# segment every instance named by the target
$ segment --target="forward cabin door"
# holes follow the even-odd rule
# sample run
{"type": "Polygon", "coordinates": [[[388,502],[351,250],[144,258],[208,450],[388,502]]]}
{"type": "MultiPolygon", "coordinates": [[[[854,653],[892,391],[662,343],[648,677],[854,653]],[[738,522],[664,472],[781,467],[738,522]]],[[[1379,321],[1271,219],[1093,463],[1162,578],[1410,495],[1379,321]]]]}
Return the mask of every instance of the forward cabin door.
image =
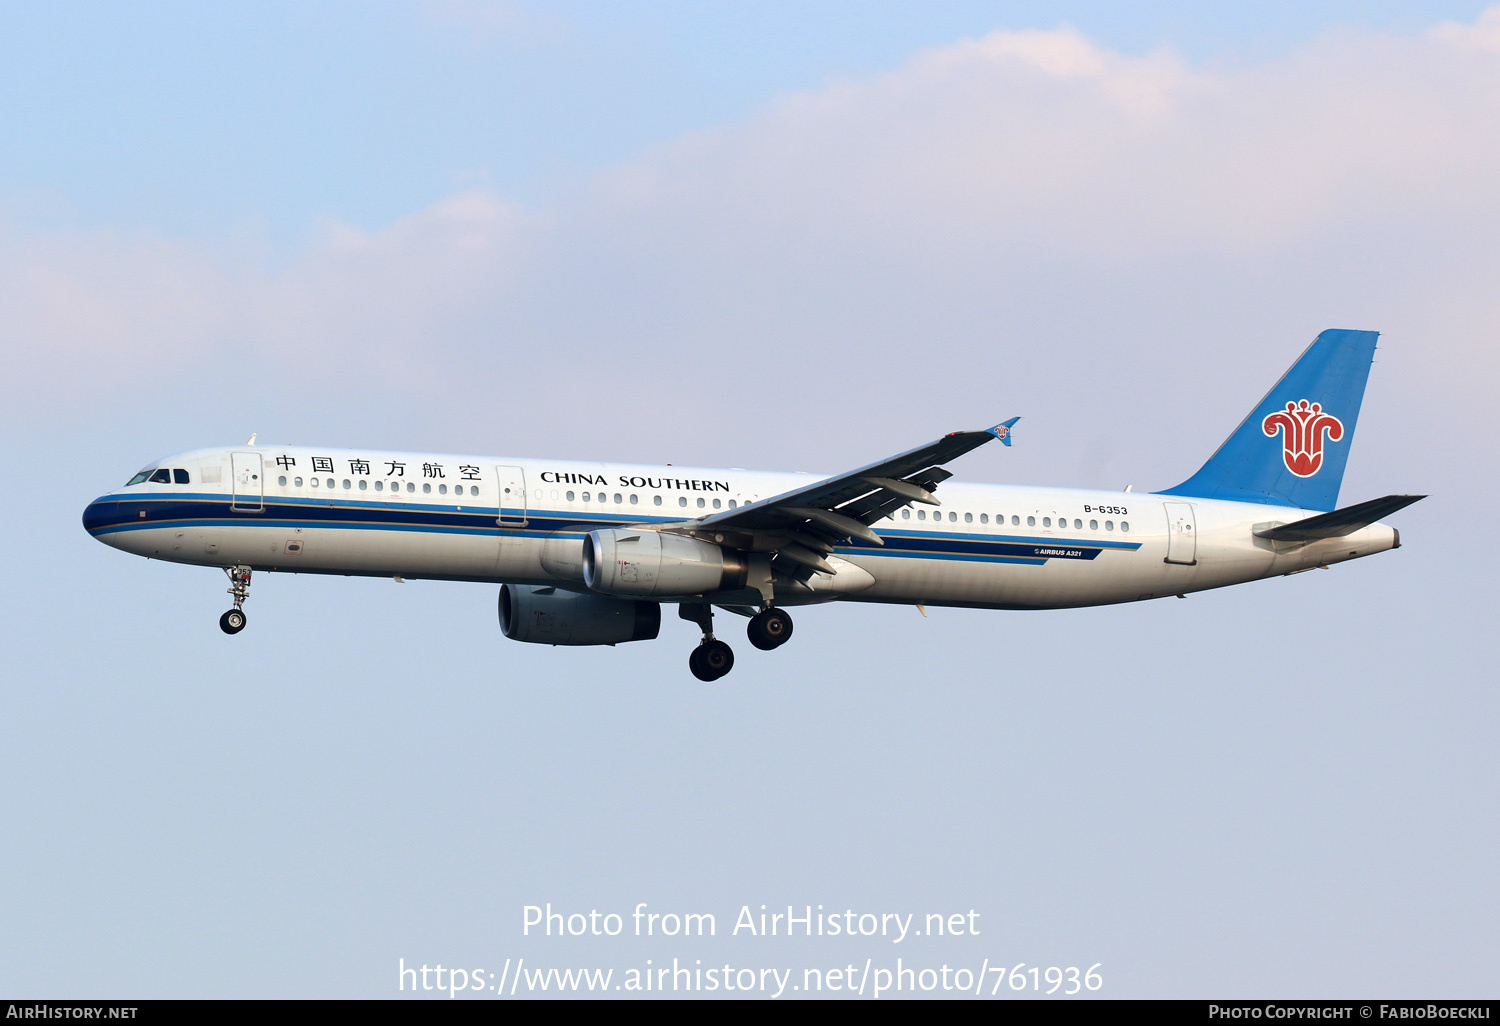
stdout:
{"type": "Polygon", "coordinates": [[[233,452],[231,458],[232,511],[263,512],[263,470],[261,453],[233,452]]]}
{"type": "Polygon", "coordinates": [[[503,528],[526,526],[527,521],[527,500],[526,485],[523,468],[516,466],[498,465],[496,469],[498,480],[498,511],[497,525],[503,528]]]}
{"type": "Polygon", "coordinates": [[[1193,504],[1184,502],[1165,502],[1168,525],[1168,551],[1164,562],[1177,564],[1196,565],[1196,529],[1193,504]]]}

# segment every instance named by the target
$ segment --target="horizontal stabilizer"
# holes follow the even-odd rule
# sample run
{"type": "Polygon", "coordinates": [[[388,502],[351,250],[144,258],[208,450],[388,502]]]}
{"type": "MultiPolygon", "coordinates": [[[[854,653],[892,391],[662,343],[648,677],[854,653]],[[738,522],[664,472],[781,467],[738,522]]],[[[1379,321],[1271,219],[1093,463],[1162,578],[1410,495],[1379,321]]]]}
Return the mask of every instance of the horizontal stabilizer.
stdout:
{"type": "Polygon", "coordinates": [[[1423,495],[1391,495],[1360,503],[1291,523],[1255,531],[1255,536],[1275,541],[1308,541],[1349,535],[1427,496],[1423,495]]]}

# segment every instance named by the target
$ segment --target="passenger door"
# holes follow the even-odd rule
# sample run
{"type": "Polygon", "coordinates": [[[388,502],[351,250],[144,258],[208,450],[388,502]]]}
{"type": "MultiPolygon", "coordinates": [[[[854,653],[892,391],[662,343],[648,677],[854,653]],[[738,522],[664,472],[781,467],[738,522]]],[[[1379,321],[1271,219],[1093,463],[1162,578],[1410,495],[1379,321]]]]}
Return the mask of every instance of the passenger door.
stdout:
{"type": "Polygon", "coordinates": [[[1165,502],[1168,525],[1168,551],[1164,562],[1177,564],[1196,565],[1196,529],[1193,504],[1184,502],[1165,502]]]}
{"type": "Polygon", "coordinates": [[[263,474],[262,457],[260,453],[232,452],[231,459],[232,510],[246,512],[263,512],[263,474]]]}
{"type": "Polygon", "coordinates": [[[516,466],[498,465],[496,469],[498,480],[498,512],[497,525],[503,528],[525,526],[527,522],[527,494],[523,468],[516,466]]]}

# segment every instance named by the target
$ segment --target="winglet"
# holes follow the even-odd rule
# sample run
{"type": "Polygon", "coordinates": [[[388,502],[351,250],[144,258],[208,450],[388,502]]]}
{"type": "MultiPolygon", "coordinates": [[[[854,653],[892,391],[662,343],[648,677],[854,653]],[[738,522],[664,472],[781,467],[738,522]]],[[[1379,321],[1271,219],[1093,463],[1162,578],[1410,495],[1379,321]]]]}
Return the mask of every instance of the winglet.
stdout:
{"type": "Polygon", "coordinates": [[[1015,423],[1021,418],[1017,416],[985,430],[989,434],[1001,441],[1005,446],[1011,446],[1012,442],[1011,437],[1011,430],[1015,423]]]}

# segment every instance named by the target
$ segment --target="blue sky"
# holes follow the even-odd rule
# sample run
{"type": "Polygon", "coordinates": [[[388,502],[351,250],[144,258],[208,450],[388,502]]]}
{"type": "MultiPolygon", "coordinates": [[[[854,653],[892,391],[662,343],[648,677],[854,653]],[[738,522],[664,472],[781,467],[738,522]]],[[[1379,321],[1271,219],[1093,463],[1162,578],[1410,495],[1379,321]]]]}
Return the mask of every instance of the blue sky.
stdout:
{"type": "Polygon", "coordinates": [[[781,92],[817,89],[835,77],[869,75],[898,67],[916,51],[995,30],[1073,26],[1106,46],[1135,55],[1168,46],[1197,61],[1242,62],[1278,56],[1325,33],[1350,27],[1405,31],[1447,18],[1469,20],[1484,6],[1476,3],[1135,4],[937,3],[511,3],[506,0],[433,0],[427,3],[277,3],[242,5],[80,3],[11,5],[0,16],[1,132],[16,142],[0,169],[0,192],[12,217],[197,234],[250,225],[284,243],[299,242],[317,217],[332,217],[375,229],[466,184],[491,184],[507,195],[537,203],[555,178],[587,173],[688,132],[743,118],[781,92]]]}
{"type": "Polygon", "coordinates": [[[1472,4],[523,4],[436,0],[414,5],[10,5],[0,15],[0,427],[13,458],[0,640],[9,660],[0,699],[0,988],[39,995],[390,997],[398,959],[496,968],[507,959],[620,967],[673,956],[799,966],[891,955],[865,946],[539,942],[518,936],[522,905],[710,910],[727,920],[746,902],[917,912],[979,908],[992,934],[926,946],[921,960],[1104,966],[1108,996],[1492,995],[1497,821],[1492,561],[1472,528],[1497,501],[1490,431],[1500,327],[1500,12],[1472,4]],[[214,625],[226,602],[218,572],[143,561],[99,546],[79,528],[82,506],[160,454],[245,440],[831,472],[1020,413],[1016,447],[955,464],[964,479],[1155,490],[1187,478],[1320,329],[1383,331],[1341,498],[1431,493],[1399,516],[1402,550],[1322,572],[1170,601],[1041,615],[836,605],[799,614],[795,641],[706,689],[685,672],[693,630],[668,615],[660,641],[596,652],[534,648],[499,636],[493,587],[258,575],[246,633],[229,640],[214,625]]]}

